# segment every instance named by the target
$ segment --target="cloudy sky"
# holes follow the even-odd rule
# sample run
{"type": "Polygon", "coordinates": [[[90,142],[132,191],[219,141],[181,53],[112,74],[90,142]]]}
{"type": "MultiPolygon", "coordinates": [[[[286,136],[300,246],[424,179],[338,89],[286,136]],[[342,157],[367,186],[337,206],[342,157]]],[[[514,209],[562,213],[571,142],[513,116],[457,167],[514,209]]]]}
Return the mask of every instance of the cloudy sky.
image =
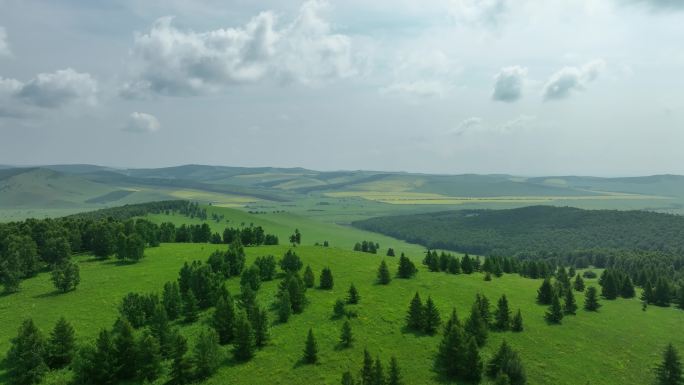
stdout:
{"type": "Polygon", "coordinates": [[[508,173],[522,175],[580,174],[603,175],[684,174],[684,0],[373,0],[307,1],[191,0],[0,0],[0,164],[90,163],[123,167],[153,167],[186,164],[301,166],[318,170],[363,169],[450,173],[508,173]]]}

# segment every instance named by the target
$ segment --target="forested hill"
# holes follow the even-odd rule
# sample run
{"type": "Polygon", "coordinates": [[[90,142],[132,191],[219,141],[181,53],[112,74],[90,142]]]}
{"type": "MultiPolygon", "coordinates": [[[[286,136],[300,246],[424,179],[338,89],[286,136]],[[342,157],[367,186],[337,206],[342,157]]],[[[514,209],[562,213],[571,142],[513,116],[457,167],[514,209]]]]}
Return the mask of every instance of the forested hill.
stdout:
{"type": "Polygon", "coordinates": [[[638,211],[588,210],[567,207],[532,206],[505,210],[466,210],[395,216],[380,217],[354,222],[355,227],[381,233],[433,248],[440,248],[485,255],[533,254],[537,255],[568,254],[587,249],[622,249],[660,251],[679,254],[684,253],[684,216],[638,211]]]}

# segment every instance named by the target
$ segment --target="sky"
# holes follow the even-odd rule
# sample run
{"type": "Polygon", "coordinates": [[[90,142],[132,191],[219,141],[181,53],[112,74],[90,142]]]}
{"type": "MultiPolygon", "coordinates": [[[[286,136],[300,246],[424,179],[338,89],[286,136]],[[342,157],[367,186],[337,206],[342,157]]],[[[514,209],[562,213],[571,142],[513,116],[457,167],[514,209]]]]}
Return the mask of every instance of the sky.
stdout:
{"type": "Polygon", "coordinates": [[[435,173],[505,173],[519,175],[576,175],[621,176],[673,173],[684,175],[684,0],[376,0],[304,1],[192,0],[0,0],[0,164],[21,165],[84,163],[121,167],[159,167],[186,164],[299,167],[321,170],[378,170],[435,173]]]}

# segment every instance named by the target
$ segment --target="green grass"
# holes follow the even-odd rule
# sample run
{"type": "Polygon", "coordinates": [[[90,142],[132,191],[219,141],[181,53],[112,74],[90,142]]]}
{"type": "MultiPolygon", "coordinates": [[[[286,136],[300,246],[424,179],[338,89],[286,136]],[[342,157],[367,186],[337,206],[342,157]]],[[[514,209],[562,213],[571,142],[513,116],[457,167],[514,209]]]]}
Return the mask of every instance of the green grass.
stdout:
{"type": "MultiPolygon", "coordinates": [[[[651,370],[665,344],[672,341],[680,350],[684,350],[684,335],[680,332],[684,321],[684,310],[650,307],[644,313],[638,300],[600,301],[604,305],[597,314],[579,310],[577,315],[566,317],[562,325],[550,326],[542,320],[546,307],[535,304],[536,291],[541,282],[509,274],[487,283],[480,274],[454,276],[442,273],[430,273],[421,266],[415,279],[407,280],[395,279],[387,286],[375,285],[376,268],[384,257],[395,272],[397,259],[351,251],[351,243],[363,239],[378,239],[383,249],[388,246],[405,251],[419,264],[423,250],[417,246],[332,224],[324,224],[290,213],[254,215],[217,207],[232,223],[254,222],[279,235],[288,234],[297,226],[302,232],[305,245],[295,249],[306,265],[310,263],[317,277],[323,267],[328,266],[334,271],[335,287],[330,291],[311,289],[306,293],[310,303],[303,314],[293,316],[288,324],[272,326],[270,344],[246,364],[235,364],[230,358],[229,347],[225,348],[227,358],[221,369],[207,384],[302,384],[337,384],[343,371],[360,369],[364,346],[387,362],[392,355],[397,357],[407,384],[436,384],[440,382],[431,367],[440,336],[429,337],[402,332],[407,306],[414,292],[419,291],[424,299],[431,294],[444,319],[454,306],[462,320],[466,318],[476,292],[484,293],[494,305],[500,294],[507,294],[512,310],[521,308],[526,330],[521,333],[491,333],[482,355],[486,360],[504,338],[521,354],[531,384],[647,384],[653,379],[651,370]],[[343,298],[352,282],[358,287],[362,301],[353,307],[360,315],[351,322],[356,341],[352,349],[340,350],[336,347],[342,321],[331,319],[333,304],[337,298],[343,298]],[[319,347],[320,363],[314,366],[298,364],[308,328],[313,328],[319,347]],[[327,248],[311,246],[314,241],[329,239],[335,247],[327,248]]],[[[62,314],[74,324],[80,342],[92,340],[101,327],[111,327],[117,315],[117,306],[122,296],[131,291],[147,292],[160,291],[164,282],[175,279],[183,261],[204,260],[219,246],[203,244],[165,244],[146,250],[146,258],[136,264],[120,265],[113,261],[97,261],[87,256],[75,257],[81,268],[82,283],[75,292],[56,295],[46,272],[23,282],[19,293],[0,297],[0,352],[5,352],[21,321],[30,316],[46,334],[62,314]]],[[[249,264],[258,256],[270,254],[281,257],[288,245],[246,248],[249,264]]],[[[259,303],[269,306],[276,293],[278,281],[263,283],[258,295],[259,303]]],[[[192,339],[210,315],[209,311],[194,325],[180,325],[183,333],[192,339]]],[[[68,375],[62,372],[51,374],[46,383],[61,383],[68,375]]],[[[238,294],[238,279],[231,279],[226,283],[232,293],[238,294]]],[[[188,218],[159,216],[152,219],[191,222],[188,218]]],[[[577,294],[578,306],[582,306],[583,296],[577,294]]],[[[596,280],[587,280],[588,285],[596,285],[596,280]]],[[[269,315],[272,321],[277,317],[272,311],[269,315]]],[[[0,374],[0,382],[8,380],[0,374]]]]}

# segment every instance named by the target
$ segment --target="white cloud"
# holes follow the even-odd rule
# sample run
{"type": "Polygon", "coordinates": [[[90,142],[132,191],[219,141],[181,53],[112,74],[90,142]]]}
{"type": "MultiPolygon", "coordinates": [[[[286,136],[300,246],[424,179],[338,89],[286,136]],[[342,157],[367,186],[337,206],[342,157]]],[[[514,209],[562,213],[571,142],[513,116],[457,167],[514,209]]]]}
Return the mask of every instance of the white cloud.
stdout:
{"type": "Polygon", "coordinates": [[[46,108],[52,108],[59,107],[68,103],[79,101],[89,105],[94,105],[96,101],[97,83],[88,73],[80,73],[70,68],[50,73],[40,73],[33,79],[22,85],[15,95],[23,100],[28,104],[46,108]]]}
{"type": "Polygon", "coordinates": [[[449,14],[458,22],[470,24],[480,24],[488,26],[494,26],[498,23],[500,18],[505,14],[509,6],[509,0],[450,0],[449,14]]]}
{"type": "Polygon", "coordinates": [[[405,82],[399,82],[380,89],[381,93],[386,94],[395,94],[404,95],[412,97],[424,98],[437,97],[441,97],[446,94],[447,90],[444,84],[438,81],[434,81],[418,80],[419,81],[405,82]]]}
{"type": "Polygon", "coordinates": [[[532,127],[533,122],[537,120],[537,116],[526,115],[522,114],[512,119],[506,121],[500,124],[484,124],[484,120],[479,117],[470,117],[461,121],[457,127],[449,131],[449,133],[458,136],[471,133],[504,134],[509,134],[526,130],[532,127]]]}
{"type": "Polygon", "coordinates": [[[521,98],[522,94],[522,91],[527,73],[527,69],[519,66],[511,66],[500,69],[502,70],[494,78],[495,82],[492,97],[493,100],[507,102],[514,102],[521,98]]]}
{"type": "Polygon", "coordinates": [[[133,55],[138,65],[138,79],[128,85],[121,95],[131,96],[147,90],[157,93],[178,95],[211,92],[236,84],[257,82],[269,78],[281,81],[309,84],[354,75],[351,51],[351,41],[348,36],[333,33],[330,24],[321,16],[327,4],[320,1],[308,1],[301,6],[295,20],[281,28],[277,28],[277,17],[272,11],[262,12],[241,27],[220,29],[203,32],[185,31],[174,27],[170,16],[156,21],[149,32],[136,35],[133,55]]]}
{"type": "Polygon", "coordinates": [[[6,31],[4,27],[0,26],[0,56],[4,56],[3,55],[7,56],[11,55],[11,53],[7,39],[7,35],[6,31]]]}
{"type": "Polygon", "coordinates": [[[655,10],[679,10],[684,9],[684,1],[678,0],[620,0],[626,3],[642,4],[650,7],[655,10]]]}
{"type": "Polygon", "coordinates": [[[153,115],[147,113],[139,112],[134,112],[130,114],[127,125],[124,127],[124,131],[136,133],[146,133],[155,132],[159,130],[161,126],[159,120],[153,115]]]}
{"type": "Polygon", "coordinates": [[[442,50],[422,50],[418,49],[413,51],[402,52],[391,58],[388,64],[392,69],[390,74],[389,85],[379,88],[382,94],[402,96],[415,99],[431,98],[435,97],[440,98],[445,96],[453,86],[456,78],[461,69],[459,65],[442,50]]]}
{"type": "Polygon", "coordinates": [[[533,123],[537,120],[536,116],[522,114],[517,117],[507,121],[502,124],[498,126],[498,130],[505,133],[518,131],[530,128],[533,123]]]}
{"type": "Polygon", "coordinates": [[[479,117],[470,117],[460,122],[458,126],[450,131],[451,134],[457,135],[461,135],[471,130],[481,127],[483,119],[479,117]]]}
{"type": "Polygon", "coordinates": [[[571,95],[573,91],[583,90],[590,82],[594,81],[605,68],[606,65],[604,61],[599,59],[590,62],[580,67],[566,67],[555,73],[550,77],[544,86],[543,91],[543,96],[545,100],[558,100],[566,98],[571,95]]]}

